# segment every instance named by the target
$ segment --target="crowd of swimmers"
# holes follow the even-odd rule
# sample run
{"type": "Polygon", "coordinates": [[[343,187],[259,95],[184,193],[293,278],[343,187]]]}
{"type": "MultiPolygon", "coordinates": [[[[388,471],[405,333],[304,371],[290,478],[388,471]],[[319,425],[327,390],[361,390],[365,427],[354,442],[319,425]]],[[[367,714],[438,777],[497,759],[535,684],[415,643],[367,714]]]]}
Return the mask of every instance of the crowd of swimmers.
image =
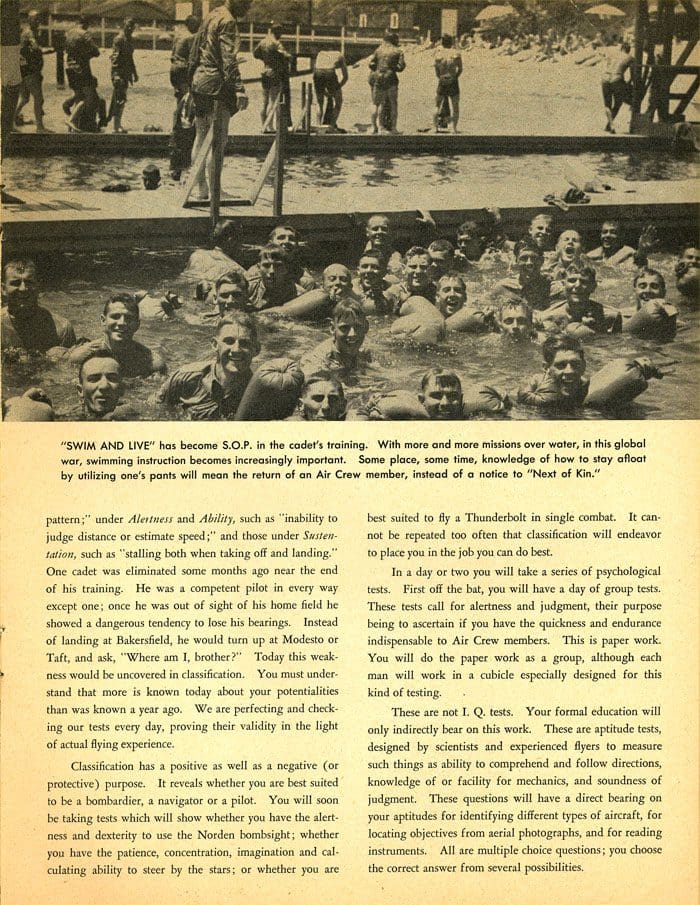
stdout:
{"type": "MultiPolygon", "coordinates": [[[[586,404],[606,408],[628,404],[658,372],[643,358],[614,361],[587,382],[584,348],[599,335],[625,333],[664,343],[674,339],[680,308],[697,309],[700,274],[700,250],[692,245],[681,249],[675,269],[676,305],[667,300],[664,276],[647,262],[655,241],[653,229],[642,230],[636,247],[624,244],[619,222],[608,219],[601,226],[599,246],[586,253],[580,233],[570,228],[557,235],[552,214],[533,216],[525,235],[513,243],[504,239],[497,213],[480,222],[464,221],[453,240],[436,239],[426,247],[413,245],[402,255],[393,245],[391,222],[383,214],[370,217],[365,226],[365,245],[353,270],[338,262],[327,266],[318,279],[305,261],[296,230],[280,222],[259,251],[257,263],[245,270],[235,259],[236,231],[230,221],[220,223],[214,248],[194,250],[183,276],[193,288],[185,307],[174,294],[120,293],[107,298],[100,316],[101,334],[92,340],[78,338],[70,322],[40,305],[36,266],[28,259],[7,260],[2,271],[2,348],[5,361],[26,353],[68,360],[74,365],[83,417],[97,420],[138,419],[138,409],[124,398],[130,380],[163,379],[153,400],[193,420],[260,420],[290,417],[311,420],[453,418],[506,411],[514,397],[518,404],[566,414],[586,404]],[[346,390],[373,361],[365,343],[371,325],[382,322],[395,338],[433,349],[455,332],[480,334],[479,340],[542,348],[543,370],[517,387],[463,386],[455,371],[431,369],[417,388],[349,399],[346,390]],[[161,355],[135,339],[142,319],[175,320],[187,314],[187,321],[212,326],[211,348],[202,350],[202,359],[171,369],[161,355]],[[329,336],[294,359],[267,358],[255,370],[252,363],[261,352],[258,324],[272,318],[329,326],[329,336]],[[630,306],[612,308],[593,298],[599,261],[620,271],[623,280],[629,280],[630,306]],[[513,276],[491,281],[482,299],[468,298],[466,277],[492,269],[495,260],[509,263],[513,276]]],[[[31,387],[22,396],[4,400],[3,411],[7,420],[51,420],[58,416],[42,388],[31,387]]]]}

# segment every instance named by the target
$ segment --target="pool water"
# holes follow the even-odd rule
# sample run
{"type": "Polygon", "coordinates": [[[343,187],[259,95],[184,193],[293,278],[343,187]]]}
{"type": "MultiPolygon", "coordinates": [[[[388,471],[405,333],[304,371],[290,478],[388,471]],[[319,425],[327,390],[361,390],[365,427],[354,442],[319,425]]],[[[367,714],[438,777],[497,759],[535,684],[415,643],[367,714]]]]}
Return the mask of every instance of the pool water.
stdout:
{"type": "MultiPolygon", "coordinates": [[[[143,321],[136,339],[162,351],[171,372],[180,365],[206,357],[214,328],[198,323],[202,304],[193,301],[194,286],[180,278],[191,249],[185,247],[155,252],[137,249],[127,252],[66,256],[56,268],[52,262],[38,261],[44,284],[41,304],[71,320],[79,337],[95,338],[101,335],[99,317],[104,301],[114,292],[145,290],[157,293],[169,288],[179,293],[184,306],[173,321],[143,321]]],[[[513,346],[492,335],[451,335],[438,347],[421,347],[401,342],[390,334],[388,321],[373,316],[365,346],[373,351],[374,365],[347,389],[350,397],[363,397],[374,391],[409,389],[417,392],[422,374],[429,368],[438,366],[456,369],[466,383],[487,383],[513,394],[524,378],[541,370],[541,355],[536,345],[513,346]]],[[[627,335],[596,338],[585,345],[589,375],[616,358],[645,355],[659,362],[675,362],[664,380],[654,380],[624,417],[680,420],[699,417],[700,313],[681,309],[677,337],[668,343],[646,341],[627,335]]],[[[61,418],[72,419],[79,414],[75,369],[65,361],[51,362],[40,356],[18,355],[11,351],[5,354],[3,372],[3,398],[15,395],[36,384],[45,388],[61,418]]],[[[297,323],[270,319],[259,316],[262,351],[256,362],[278,357],[296,358],[328,336],[328,324],[297,323]]],[[[155,378],[129,381],[123,400],[139,410],[144,420],[171,420],[178,415],[157,405],[151,398],[161,382],[155,378]]],[[[596,299],[610,306],[625,307],[632,303],[632,275],[599,266],[596,299]]],[[[487,298],[490,287],[507,272],[501,263],[495,269],[468,275],[468,292],[471,299],[487,298]]],[[[669,301],[673,301],[673,256],[666,252],[653,255],[651,264],[662,271],[669,287],[669,301]]],[[[530,419],[543,417],[538,411],[515,406],[506,417],[513,419],[530,419]]],[[[586,410],[579,417],[593,420],[606,416],[586,410]]]]}
{"type": "MultiPolygon", "coordinates": [[[[542,195],[566,188],[569,175],[582,179],[592,177],[613,182],[634,182],[652,180],[682,180],[695,178],[697,171],[697,155],[677,157],[669,153],[649,155],[631,155],[586,153],[577,155],[526,154],[522,155],[379,155],[292,157],[285,161],[285,187],[292,195],[316,193],[335,188],[351,195],[358,209],[388,209],[405,207],[407,187],[415,194],[419,189],[454,186],[480,197],[509,180],[514,184],[537,184],[542,195]]],[[[167,187],[168,161],[150,158],[58,155],[50,158],[10,157],[3,161],[3,181],[9,189],[33,191],[98,190],[110,182],[124,182],[135,188],[140,188],[142,168],[148,163],[158,163],[167,187]]],[[[235,196],[251,186],[258,172],[264,156],[227,156],[222,176],[222,190],[235,196]]],[[[272,203],[271,177],[261,193],[262,214],[272,203]]]]}

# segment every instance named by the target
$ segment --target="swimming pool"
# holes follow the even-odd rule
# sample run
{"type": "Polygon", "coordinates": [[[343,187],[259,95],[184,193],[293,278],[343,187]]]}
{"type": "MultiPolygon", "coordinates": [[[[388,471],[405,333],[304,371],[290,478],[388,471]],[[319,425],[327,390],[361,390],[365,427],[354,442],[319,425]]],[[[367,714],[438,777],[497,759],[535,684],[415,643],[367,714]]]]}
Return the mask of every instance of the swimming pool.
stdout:
{"type": "MultiPolygon", "coordinates": [[[[213,328],[190,322],[201,312],[201,304],[193,301],[193,285],[180,277],[191,249],[184,247],[155,252],[135,248],[130,252],[67,255],[60,259],[37,261],[45,284],[40,304],[72,320],[78,335],[96,339],[101,333],[99,318],[104,301],[111,293],[144,289],[155,292],[171,289],[178,292],[184,305],[175,321],[143,321],[136,339],[161,350],[171,371],[183,364],[206,357],[213,328]]],[[[497,336],[450,335],[445,343],[434,347],[421,347],[398,341],[381,318],[373,317],[365,345],[373,350],[374,365],[347,390],[351,398],[396,388],[417,390],[424,371],[436,366],[456,369],[467,384],[484,382],[513,393],[526,377],[541,370],[541,353],[536,346],[505,345],[497,336]]],[[[664,419],[696,419],[699,413],[700,313],[682,309],[676,339],[668,343],[646,341],[628,335],[599,337],[585,345],[589,375],[611,360],[629,356],[650,355],[658,361],[675,361],[670,374],[660,381],[654,380],[625,417],[664,419]]],[[[5,355],[3,374],[3,398],[16,395],[35,384],[45,388],[60,416],[71,420],[79,414],[75,369],[65,362],[51,363],[40,357],[5,355]]],[[[273,321],[260,316],[261,351],[256,363],[275,357],[297,357],[328,336],[328,325],[273,321]]],[[[616,307],[630,305],[632,294],[632,276],[600,266],[595,299],[616,307]]],[[[178,416],[154,403],[151,398],[159,385],[159,377],[143,381],[128,381],[124,401],[133,404],[146,420],[169,420],[178,416]]],[[[499,264],[493,271],[470,273],[467,280],[470,299],[483,299],[490,286],[506,274],[505,265],[499,264]]],[[[653,255],[651,263],[665,275],[672,298],[674,257],[668,251],[653,255]]],[[[517,420],[543,417],[536,411],[516,406],[506,417],[517,420]]],[[[586,409],[579,417],[593,420],[605,416],[586,409]]]]}

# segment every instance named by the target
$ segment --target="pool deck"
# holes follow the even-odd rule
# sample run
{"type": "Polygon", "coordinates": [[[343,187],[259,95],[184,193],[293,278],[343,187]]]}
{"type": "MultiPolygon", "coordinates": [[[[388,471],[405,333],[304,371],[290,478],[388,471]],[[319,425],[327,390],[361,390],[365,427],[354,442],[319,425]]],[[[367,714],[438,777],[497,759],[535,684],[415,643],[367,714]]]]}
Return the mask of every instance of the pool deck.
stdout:
{"type": "MultiPolygon", "coordinates": [[[[420,211],[429,211],[438,234],[452,232],[463,219],[478,217],[487,208],[499,208],[508,232],[522,232],[533,215],[544,210],[555,213],[558,228],[575,227],[584,232],[596,232],[604,218],[614,216],[636,232],[646,222],[654,222],[662,238],[666,229],[676,229],[682,224],[694,230],[697,224],[697,184],[691,180],[620,183],[615,190],[590,194],[590,204],[571,206],[567,212],[544,203],[544,194],[566,190],[566,185],[546,186],[523,175],[516,189],[506,181],[489,191],[462,184],[413,187],[410,197],[398,190],[391,199],[381,189],[354,190],[351,196],[340,190],[318,189],[285,184],[284,217],[306,240],[343,243],[359,231],[372,213],[384,212],[393,219],[397,236],[414,234],[422,228],[426,235],[436,235],[431,224],[423,227],[420,211]]],[[[5,204],[3,212],[3,240],[6,252],[32,254],[54,251],[84,251],[118,247],[166,247],[176,244],[206,244],[209,237],[209,215],[207,207],[182,208],[182,189],[165,185],[156,191],[137,190],[115,194],[96,191],[14,192],[23,204],[5,204]]],[[[238,220],[245,239],[262,241],[276,221],[271,212],[268,192],[253,207],[223,202],[221,215],[238,220]]]]}

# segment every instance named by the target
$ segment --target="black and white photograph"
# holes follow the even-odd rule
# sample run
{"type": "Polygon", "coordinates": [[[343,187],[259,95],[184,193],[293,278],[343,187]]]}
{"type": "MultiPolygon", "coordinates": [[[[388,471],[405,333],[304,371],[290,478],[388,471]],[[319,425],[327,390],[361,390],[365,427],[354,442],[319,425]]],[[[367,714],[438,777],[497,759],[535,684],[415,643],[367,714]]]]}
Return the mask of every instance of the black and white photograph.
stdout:
{"type": "Polygon", "coordinates": [[[6,421],[674,419],[697,419],[700,255],[695,186],[698,159],[699,5],[691,0],[622,0],[610,5],[581,0],[515,0],[511,5],[475,0],[296,0],[226,0],[221,4],[164,0],[2,0],[2,414],[6,421]]]}

